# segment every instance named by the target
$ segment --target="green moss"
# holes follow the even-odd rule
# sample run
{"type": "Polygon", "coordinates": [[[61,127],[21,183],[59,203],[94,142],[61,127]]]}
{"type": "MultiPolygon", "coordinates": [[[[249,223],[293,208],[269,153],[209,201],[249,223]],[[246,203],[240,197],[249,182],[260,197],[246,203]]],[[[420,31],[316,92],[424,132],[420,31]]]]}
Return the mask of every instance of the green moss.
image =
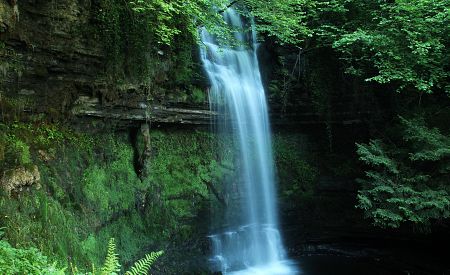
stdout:
{"type": "Polygon", "coordinates": [[[319,172],[318,167],[314,164],[316,163],[307,149],[307,144],[303,137],[299,135],[278,134],[274,136],[274,155],[278,172],[278,176],[281,187],[282,195],[292,198],[293,197],[309,197],[313,195],[314,188],[317,182],[319,172]]]}
{"type": "MultiPolygon", "coordinates": [[[[56,260],[63,265],[73,264],[83,270],[91,270],[91,263],[98,267],[104,259],[104,246],[112,236],[116,239],[118,252],[122,256],[125,267],[141,256],[143,247],[152,247],[159,248],[172,241],[183,241],[197,233],[194,224],[199,218],[199,213],[206,207],[211,195],[205,181],[217,183],[228,170],[223,168],[224,164],[232,161],[217,159],[215,152],[219,143],[213,136],[204,132],[184,131],[152,131],[151,138],[152,156],[148,164],[149,177],[139,178],[134,166],[135,153],[128,133],[102,134],[90,135],[79,133],[56,124],[30,123],[14,123],[1,126],[0,143],[6,149],[10,148],[10,135],[24,143],[29,155],[18,150],[40,168],[42,189],[22,192],[13,197],[0,194],[0,227],[5,227],[6,236],[11,243],[20,247],[37,247],[52,260],[56,260]]],[[[19,160],[18,156],[12,157],[5,153],[6,157],[19,160]]]]}
{"type": "MultiPolygon", "coordinates": [[[[153,88],[155,83],[159,83],[159,87],[168,78],[179,84],[185,84],[191,82],[192,70],[192,47],[194,40],[191,34],[187,32],[182,33],[178,31],[175,39],[173,34],[168,34],[177,27],[173,26],[167,27],[167,22],[160,22],[161,16],[165,16],[163,11],[158,8],[147,14],[143,14],[132,8],[137,4],[133,2],[129,3],[125,1],[101,0],[95,12],[99,27],[97,33],[103,44],[107,55],[106,62],[106,76],[113,84],[128,83],[139,83],[153,88]],[[168,39],[173,42],[171,47],[166,46],[168,39]]],[[[154,5],[153,1],[150,5],[154,5]]]]}
{"type": "MultiPolygon", "coordinates": [[[[13,75],[17,76],[22,74],[25,68],[24,63],[22,60],[22,55],[16,52],[13,48],[9,47],[5,43],[0,41],[0,61],[1,59],[0,66],[0,87],[2,87],[4,80],[13,75]]],[[[0,95],[0,102],[1,104],[2,98],[0,95]]]]}
{"type": "Polygon", "coordinates": [[[153,131],[151,135],[152,149],[154,154],[149,168],[150,174],[149,179],[152,185],[159,189],[161,194],[160,202],[167,218],[166,226],[171,229],[189,236],[191,230],[185,221],[195,218],[200,210],[205,206],[204,202],[208,200],[209,194],[207,183],[220,183],[225,175],[232,170],[229,168],[225,168],[224,164],[231,162],[224,160],[218,159],[215,152],[223,145],[213,136],[204,132],[191,133],[183,131],[177,131],[168,133],[159,131],[153,131]]]}
{"type": "Polygon", "coordinates": [[[0,199],[0,210],[3,215],[0,224],[6,228],[6,236],[12,243],[21,247],[37,247],[48,255],[62,263],[66,263],[72,259],[82,262],[88,260],[82,258],[82,252],[79,248],[79,238],[75,230],[84,227],[76,215],[67,210],[59,203],[50,197],[43,191],[35,191],[37,192],[22,195],[19,199],[9,198],[3,195],[0,199]]]}
{"type": "Polygon", "coordinates": [[[7,154],[9,153],[15,160],[15,164],[22,165],[30,164],[31,162],[30,149],[28,145],[26,143],[14,136],[10,136],[8,137],[9,141],[9,146],[7,149],[7,154]]]}
{"type": "Polygon", "coordinates": [[[207,101],[207,96],[205,92],[199,88],[197,87],[193,87],[192,90],[191,98],[193,102],[198,103],[205,103],[203,102],[207,101]]]}
{"type": "Polygon", "coordinates": [[[121,141],[116,140],[110,136],[105,138],[105,147],[106,151],[105,156],[108,161],[102,164],[94,164],[85,170],[82,183],[83,185],[82,191],[88,203],[99,215],[104,220],[108,220],[113,214],[133,208],[139,192],[144,192],[148,189],[148,185],[140,181],[133,167],[133,150],[131,146],[121,141]]]}
{"type": "Polygon", "coordinates": [[[4,215],[0,221],[0,225],[6,227],[6,234],[12,243],[22,246],[34,246],[39,248],[53,259],[57,259],[61,263],[75,262],[79,266],[88,268],[91,261],[99,264],[100,258],[90,259],[83,250],[82,241],[91,233],[96,232],[96,228],[104,225],[98,221],[108,221],[113,215],[122,210],[134,207],[135,188],[127,188],[127,183],[136,184],[136,189],[141,190],[142,186],[136,183],[139,180],[133,170],[132,161],[133,153],[130,144],[126,145],[122,138],[118,142],[114,136],[98,136],[90,137],[54,124],[40,124],[36,125],[19,123],[0,126],[3,130],[1,144],[7,148],[4,155],[12,160],[10,166],[21,165],[32,161],[38,165],[41,176],[42,191],[19,193],[17,197],[0,196],[0,212],[4,215]],[[106,141],[104,150],[110,154],[103,154],[100,145],[96,140],[106,141]],[[107,175],[104,180],[98,176],[99,172],[107,175]],[[87,182],[92,185],[83,186],[87,182]],[[9,153],[15,151],[15,156],[9,153]],[[95,151],[102,153],[96,155],[95,151]]]}

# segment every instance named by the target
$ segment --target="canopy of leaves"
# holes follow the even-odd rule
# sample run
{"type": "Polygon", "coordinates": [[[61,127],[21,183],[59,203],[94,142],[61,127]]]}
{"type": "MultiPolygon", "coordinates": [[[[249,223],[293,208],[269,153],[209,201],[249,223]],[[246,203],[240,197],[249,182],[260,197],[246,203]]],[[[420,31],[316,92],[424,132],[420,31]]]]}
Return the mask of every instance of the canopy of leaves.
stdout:
{"type": "Polygon", "coordinates": [[[295,0],[277,1],[243,0],[245,4],[258,21],[258,30],[274,37],[281,43],[296,46],[307,50],[316,47],[333,47],[339,52],[346,66],[347,72],[364,77],[368,81],[372,81],[383,84],[392,83],[396,85],[399,90],[408,89],[429,93],[436,91],[443,91],[450,92],[449,84],[450,74],[449,66],[450,56],[448,48],[450,44],[450,2],[445,0],[396,1],[374,0],[363,1],[359,0],[334,0],[330,1],[316,0],[295,0]]]}
{"type": "Polygon", "coordinates": [[[342,55],[348,66],[348,71],[364,75],[367,81],[374,81],[380,83],[396,83],[400,89],[411,88],[421,92],[431,93],[436,90],[444,90],[449,93],[449,80],[450,76],[449,65],[450,58],[448,47],[450,43],[450,3],[444,0],[396,1],[385,1],[381,0],[363,1],[352,0],[346,3],[347,11],[346,16],[351,16],[349,22],[339,26],[338,35],[333,45],[342,55]],[[372,65],[376,70],[372,72],[365,68],[366,62],[372,65]]]}
{"type": "Polygon", "coordinates": [[[226,26],[219,12],[227,7],[228,1],[222,0],[198,0],[192,1],[170,0],[136,0],[129,2],[133,11],[143,17],[151,18],[151,21],[155,27],[154,30],[158,39],[157,43],[168,45],[172,45],[176,36],[184,32],[188,33],[198,40],[199,36],[199,27],[205,27],[211,33],[222,36],[226,33],[226,26]]]}

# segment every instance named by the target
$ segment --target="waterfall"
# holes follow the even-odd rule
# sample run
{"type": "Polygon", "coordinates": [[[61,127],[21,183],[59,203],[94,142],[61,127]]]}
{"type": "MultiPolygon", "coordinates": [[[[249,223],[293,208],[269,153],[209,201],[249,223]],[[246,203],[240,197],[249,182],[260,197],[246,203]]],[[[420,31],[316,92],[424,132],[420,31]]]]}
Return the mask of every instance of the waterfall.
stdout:
{"type": "MultiPolygon", "coordinates": [[[[262,81],[256,52],[257,48],[256,33],[252,22],[251,32],[243,30],[248,26],[237,12],[230,8],[223,13],[225,22],[241,31],[234,33],[238,46],[218,45],[217,40],[204,29],[200,32],[203,45],[200,50],[202,62],[211,84],[210,95],[211,106],[223,106],[216,110],[222,113],[221,117],[228,117],[230,126],[226,129],[231,132],[239,154],[239,177],[243,183],[239,202],[235,202],[237,206],[228,208],[236,210],[231,214],[227,216],[234,217],[228,222],[228,229],[210,236],[213,249],[213,255],[211,259],[216,268],[224,273],[231,274],[297,274],[296,270],[292,263],[287,260],[278,228],[274,167],[271,145],[270,129],[266,99],[262,81]]],[[[223,125],[227,123],[218,121],[223,125]]]]}

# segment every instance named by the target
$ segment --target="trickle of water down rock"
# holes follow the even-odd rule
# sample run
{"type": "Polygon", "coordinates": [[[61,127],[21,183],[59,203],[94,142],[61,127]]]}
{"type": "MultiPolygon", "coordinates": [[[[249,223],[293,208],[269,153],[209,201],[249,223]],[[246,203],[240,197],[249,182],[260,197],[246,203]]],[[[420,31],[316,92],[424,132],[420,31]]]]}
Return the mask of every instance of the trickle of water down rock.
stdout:
{"type": "Polygon", "coordinates": [[[223,13],[224,20],[234,28],[243,30],[235,33],[235,39],[241,43],[237,46],[218,45],[217,40],[205,30],[200,33],[203,44],[201,48],[201,58],[211,84],[210,95],[211,106],[224,106],[217,111],[224,113],[222,117],[227,117],[231,126],[227,128],[231,131],[239,153],[239,166],[240,176],[244,185],[239,206],[234,208],[233,220],[226,223],[232,226],[223,231],[209,236],[212,243],[213,254],[211,260],[216,269],[224,274],[297,274],[298,271],[293,262],[287,259],[278,227],[274,170],[267,105],[256,52],[257,48],[256,34],[254,24],[250,24],[252,31],[244,31],[248,26],[237,12],[230,8],[223,13]]]}

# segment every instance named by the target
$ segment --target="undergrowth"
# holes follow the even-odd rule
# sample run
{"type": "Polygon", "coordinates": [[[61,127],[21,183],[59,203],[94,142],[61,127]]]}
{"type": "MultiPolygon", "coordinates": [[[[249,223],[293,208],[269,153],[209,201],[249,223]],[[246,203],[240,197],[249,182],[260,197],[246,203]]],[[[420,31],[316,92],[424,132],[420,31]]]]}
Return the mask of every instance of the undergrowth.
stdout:
{"type": "Polygon", "coordinates": [[[135,166],[135,149],[128,133],[92,134],[81,133],[57,124],[16,122],[8,124],[0,124],[0,144],[1,170],[5,171],[26,165],[36,165],[39,169],[41,180],[39,190],[33,186],[26,190],[12,192],[11,196],[5,193],[0,194],[0,227],[5,227],[5,236],[10,244],[18,249],[35,247],[48,257],[49,262],[57,261],[61,266],[76,266],[81,270],[89,270],[94,266],[101,266],[106,255],[103,248],[111,237],[115,238],[118,252],[121,256],[123,268],[130,267],[135,260],[143,255],[142,248],[161,247],[171,242],[187,240],[197,233],[193,222],[200,218],[198,213],[208,206],[210,192],[208,184],[217,184],[228,170],[223,168],[224,160],[218,159],[214,152],[215,137],[203,132],[185,131],[175,131],[171,132],[153,131],[151,136],[152,156],[147,168],[150,172],[148,177],[140,178],[135,166]]]}

